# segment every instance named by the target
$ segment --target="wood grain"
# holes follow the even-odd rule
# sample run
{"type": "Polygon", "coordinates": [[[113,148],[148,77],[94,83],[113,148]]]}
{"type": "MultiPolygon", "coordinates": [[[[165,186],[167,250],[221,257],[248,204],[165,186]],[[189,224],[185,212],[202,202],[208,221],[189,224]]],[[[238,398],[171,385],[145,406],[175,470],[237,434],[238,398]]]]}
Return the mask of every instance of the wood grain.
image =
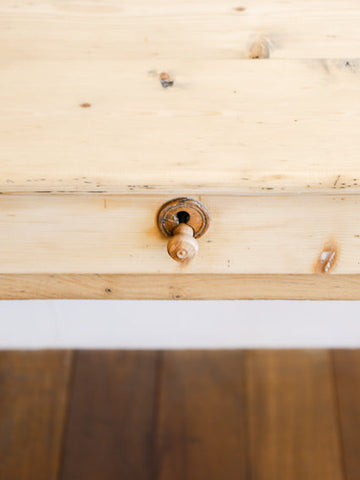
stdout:
{"type": "Polygon", "coordinates": [[[156,387],[156,352],[90,352],[77,352],[74,373],[74,385],[70,401],[70,413],[67,426],[65,450],[61,478],[65,480],[111,480],[118,478],[125,480],[139,479],[138,480],[152,479],[153,464],[152,453],[154,403],[156,387]]]}
{"type": "Polygon", "coordinates": [[[347,480],[357,480],[360,475],[360,460],[359,456],[360,434],[360,350],[336,350],[332,352],[337,390],[339,413],[341,427],[344,461],[347,480]]]}
{"type": "Polygon", "coordinates": [[[33,275],[29,274],[11,275],[0,275],[0,299],[44,299],[48,298],[81,299],[142,299],[195,300],[218,299],[228,300],[237,299],[287,299],[310,300],[360,300],[360,276],[356,275],[209,275],[94,275],[33,275]]]}
{"type": "Polygon", "coordinates": [[[156,213],[166,198],[161,196],[104,196],[70,195],[40,196],[3,195],[0,199],[0,273],[100,273],[176,274],[180,276],[186,274],[310,274],[318,273],[318,260],[328,248],[329,243],[336,245],[336,256],[327,274],[360,274],[360,196],[275,196],[267,198],[259,196],[248,196],[235,199],[230,196],[202,196],[202,201],[209,209],[212,218],[209,230],[199,241],[199,255],[184,269],[170,258],[166,250],[167,239],[161,234],[156,224],[156,213]]]}
{"type": "Polygon", "coordinates": [[[359,434],[359,418],[360,352],[356,350],[327,351],[323,350],[227,351],[114,352],[106,351],[0,352],[0,477],[9,480],[25,480],[140,479],[174,480],[188,478],[207,480],[223,478],[269,480],[284,478],[291,480],[358,480],[360,469],[358,456],[359,434]]]}
{"type": "Polygon", "coordinates": [[[330,357],[326,351],[254,351],[248,353],[247,366],[247,378],[250,456],[252,475],[256,480],[277,480],[282,477],[291,480],[316,479],[345,480],[342,469],[341,444],[337,421],[335,394],[330,357]]]}
{"type": "Polygon", "coordinates": [[[22,2],[15,5],[11,0],[3,0],[1,4],[2,22],[2,41],[6,41],[7,48],[4,52],[4,60],[29,58],[37,60],[73,58],[78,60],[85,57],[92,61],[104,58],[111,59],[117,56],[118,61],[143,60],[147,58],[164,62],[177,58],[200,61],[206,59],[231,59],[248,58],[253,44],[261,34],[270,40],[270,53],[272,58],[326,58],[357,57],[360,45],[360,36],[357,26],[360,16],[356,0],[344,0],[340,3],[335,0],[314,0],[304,3],[285,2],[280,0],[262,0],[240,2],[215,0],[200,0],[194,4],[181,0],[175,3],[169,3],[163,0],[152,0],[151,5],[144,0],[123,0],[120,5],[116,0],[85,2],[38,0],[35,4],[22,2]],[[97,34],[91,34],[95,25],[97,34]],[[38,32],[36,38],[31,34],[38,32]]]}
{"type": "MultiPolygon", "coordinates": [[[[0,42],[3,48],[0,60],[0,193],[13,195],[0,195],[0,274],[147,274],[276,275],[326,273],[345,275],[360,274],[359,238],[360,148],[358,130],[360,82],[358,11],[356,0],[296,2],[277,0],[257,0],[242,4],[219,0],[164,2],[139,0],[78,2],[45,0],[22,2],[3,0],[0,7],[0,42]],[[213,218],[209,233],[200,240],[200,254],[185,270],[169,260],[163,238],[156,228],[155,215],[163,202],[188,194],[204,202],[213,218]]],[[[356,291],[338,291],[354,280],[303,280],[320,288],[313,293],[297,285],[282,297],[358,298],[356,291]]],[[[268,286],[262,294],[253,283],[238,294],[238,283],[227,280],[232,286],[227,293],[215,279],[217,293],[204,293],[199,286],[185,297],[278,297],[278,287],[268,286]]],[[[155,296],[170,298],[184,295],[170,290],[173,281],[162,277],[159,287],[149,287],[155,296]]],[[[54,296],[68,292],[68,275],[48,286],[54,296]]],[[[30,295],[25,278],[16,288],[20,296],[30,295]]],[[[66,295],[80,296],[90,288],[82,284],[66,295]]],[[[97,293],[98,281],[86,280],[97,293]]],[[[34,294],[47,296],[40,285],[34,294]]],[[[188,290],[188,280],[178,279],[188,290]]],[[[143,291],[141,284],[131,296],[143,291]]],[[[5,296],[11,287],[4,285],[5,296]]]]}
{"type": "Polygon", "coordinates": [[[357,124],[360,108],[355,99],[359,97],[359,10],[356,0],[296,2],[277,0],[259,0],[243,3],[215,0],[167,2],[139,0],[78,2],[43,0],[31,3],[2,0],[0,10],[0,42],[2,46],[0,65],[0,143],[0,192],[166,193],[175,196],[193,193],[236,194],[298,192],[360,192],[359,140],[357,124]],[[173,78],[173,85],[163,89],[163,75],[173,78]]]}
{"type": "Polygon", "coordinates": [[[16,352],[8,352],[2,351],[0,357],[0,477],[5,480],[57,480],[61,455],[64,423],[66,411],[71,365],[72,354],[68,351],[16,352]]]}
{"type": "Polygon", "coordinates": [[[247,449],[244,371],[244,354],[240,352],[169,352],[164,353],[163,366],[161,376],[157,434],[157,454],[158,462],[156,479],[161,480],[178,480],[186,478],[210,480],[222,478],[239,480],[248,478],[247,473],[246,453],[247,449]]]}

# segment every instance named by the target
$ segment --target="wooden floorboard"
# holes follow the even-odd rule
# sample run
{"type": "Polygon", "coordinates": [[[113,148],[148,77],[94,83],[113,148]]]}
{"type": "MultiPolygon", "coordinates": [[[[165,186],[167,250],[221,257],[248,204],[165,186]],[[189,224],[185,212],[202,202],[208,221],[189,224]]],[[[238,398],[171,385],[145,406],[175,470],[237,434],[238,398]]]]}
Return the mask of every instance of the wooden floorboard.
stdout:
{"type": "Polygon", "coordinates": [[[342,469],[342,461],[331,363],[328,351],[254,351],[248,353],[247,366],[247,382],[250,458],[252,478],[258,480],[277,480],[281,479],[292,480],[345,480],[342,469]]]}
{"type": "Polygon", "coordinates": [[[0,352],[0,479],[5,480],[56,480],[58,476],[64,421],[67,403],[68,387],[71,370],[71,362],[72,354],[68,351],[43,351],[41,352],[0,352]]]}
{"type": "Polygon", "coordinates": [[[358,480],[360,477],[360,350],[339,350],[333,352],[334,368],[336,381],[340,421],[343,446],[344,460],[346,475],[346,480],[358,480]]]}
{"type": "Polygon", "coordinates": [[[234,351],[106,351],[0,352],[0,480],[11,480],[169,480],[205,480],[220,479],[233,480],[358,480],[360,476],[359,448],[360,442],[360,350],[329,351],[325,350],[252,350],[234,351]]]}
{"type": "Polygon", "coordinates": [[[61,480],[151,480],[153,472],[152,442],[157,360],[158,356],[157,352],[99,352],[83,351],[77,353],[74,367],[73,388],[71,397],[62,471],[61,480]]]}
{"type": "Polygon", "coordinates": [[[246,454],[247,450],[244,370],[244,353],[238,351],[208,352],[182,352],[170,351],[164,353],[162,368],[157,429],[157,451],[158,465],[156,478],[160,480],[179,480],[183,479],[200,480],[217,480],[223,478],[227,480],[242,480],[247,478],[247,469],[246,454]]]}

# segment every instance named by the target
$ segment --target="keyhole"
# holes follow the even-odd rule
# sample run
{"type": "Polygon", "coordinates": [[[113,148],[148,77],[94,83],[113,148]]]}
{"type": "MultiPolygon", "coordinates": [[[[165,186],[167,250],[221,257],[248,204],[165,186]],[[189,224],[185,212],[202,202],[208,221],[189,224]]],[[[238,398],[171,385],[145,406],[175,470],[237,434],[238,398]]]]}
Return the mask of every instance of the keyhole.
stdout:
{"type": "Polygon", "coordinates": [[[189,213],[185,211],[179,211],[176,216],[180,224],[181,223],[185,223],[185,224],[189,221],[190,217],[189,213]]]}

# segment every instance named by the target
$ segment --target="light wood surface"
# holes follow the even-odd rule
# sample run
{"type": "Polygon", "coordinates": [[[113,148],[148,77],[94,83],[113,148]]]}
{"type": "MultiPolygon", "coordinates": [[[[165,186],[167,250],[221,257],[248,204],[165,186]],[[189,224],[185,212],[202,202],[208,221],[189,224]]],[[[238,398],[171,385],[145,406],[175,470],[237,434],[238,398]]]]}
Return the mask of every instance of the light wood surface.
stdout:
{"type": "Polygon", "coordinates": [[[44,299],[48,298],[57,299],[61,298],[74,299],[141,299],[154,300],[158,299],[179,300],[200,300],[221,299],[225,300],[242,299],[278,299],[319,300],[360,300],[360,275],[255,275],[201,274],[179,275],[158,274],[150,275],[107,275],[94,274],[84,275],[79,274],[61,275],[16,274],[0,275],[0,299],[44,299]]]}
{"type": "Polygon", "coordinates": [[[199,239],[199,255],[185,268],[173,261],[166,252],[167,239],[160,232],[156,224],[156,212],[167,198],[152,196],[98,196],[94,195],[22,196],[2,195],[0,199],[0,273],[113,273],[162,274],[171,273],[179,276],[192,273],[225,274],[311,274],[321,272],[325,274],[360,274],[360,196],[271,196],[265,200],[261,197],[202,196],[201,200],[209,208],[212,218],[208,232],[199,239]]]}
{"type": "Polygon", "coordinates": [[[291,0],[254,0],[242,3],[227,0],[169,1],[161,0],[91,0],[41,0],[34,2],[3,0],[0,6],[0,194],[0,218],[0,269],[3,297],[18,292],[18,298],[32,296],[83,296],[85,291],[101,297],[97,274],[116,274],[116,296],[167,298],[274,298],[358,298],[356,275],[360,274],[360,195],[359,84],[360,8],[355,0],[314,0],[302,3],[291,0]],[[207,205],[212,218],[210,230],[199,241],[199,254],[185,269],[168,259],[165,240],[157,229],[155,218],[160,205],[178,196],[192,196],[207,205]],[[294,287],[281,288],[280,275],[337,275],[339,280],[297,277],[294,287]],[[205,281],[216,290],[206,291],[193,283],[197,275],[217,276],[205,281]],[[256,275],[272,275],[280,284],[259,290],[264,278],[256,275]],[[144,286],[146,275],[157,275],[158,286],[144,286]],[[126,275],[130,275],[128,283],[139,281],[133,293],[125,284],[126,275]],[[88,279],[84,282],[69,288],[69,278],[88,279]],[[181,292],[171,290],[175,276],[181,292]],[[50,277],[46,290],[41,282],[50,277]],[[238,292],[239,280],[246,286],[238,292]],[[227,291],[219,279],[231,286],[227,291]],[[339,275],[355,275],[345,279],[339,275]]]}
{"type": "Polygon", "coordinates": [[[270,58],[326,58],[357,57],[360,45],[358,23],[360,16],[356,0],[313,0],[305,2],[290,0],[246,0],[242,2],[231,0],[199,0],[195,2],[184,0],[169,3],[165,0],[121,0],[88,1],[84,0],[39,0],[35,3],[20,0],[15,3],[11,0],[1,0],[2,23],[7,29],[2,32],[3,39],[9,41],[3,58],[21,60],[27,57],[36,60],[53,58],[63,60],[66,55],[77,58],[85,56],[91,60],[105,58],[124,60],[143,60],[147,58],[159,60],[178,58],[193,60],[211,59],[233,59],[248,58],[254,40],[263,35],[270,43],[270,58]],[[48,39],[47,43],[42,42],[44,38],[48,39]],[[37,30],[38,36],[32,35],[37,30]]]}
{"type": "Polygon", "coordinates": [[[2,0],[0,8],[0,105],[0,192],[43,192],[170,193],[175,196],[194,192],[236,194],[287,192],[360,192],[359,138],[358,131],[360,85],[359,81],[360,13],[356,0],[315,0],[307,2],[260,0],[241,3],[227,0],[166,2],[162,0],[139,0],[78,2],[42,0],[33,2],[2,0]],[[163,89],[160,76],[168,73],[175,83],[163,89]],[[251,59],[257,55],[270,58],[251,59]]]}

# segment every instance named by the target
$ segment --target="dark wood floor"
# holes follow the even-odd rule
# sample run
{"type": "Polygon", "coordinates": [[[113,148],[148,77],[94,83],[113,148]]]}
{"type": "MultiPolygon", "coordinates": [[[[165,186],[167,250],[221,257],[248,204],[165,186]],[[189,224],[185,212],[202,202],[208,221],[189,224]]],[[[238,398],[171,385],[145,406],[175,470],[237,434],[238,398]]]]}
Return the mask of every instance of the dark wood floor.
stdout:
{"type": "Polygon", "coordinates": [[[272,351],[104,352],[80,351],[0,352],[0,479],[5,480],[160,480],[360,480],[360,351],[309,351],[272,351]]]}

